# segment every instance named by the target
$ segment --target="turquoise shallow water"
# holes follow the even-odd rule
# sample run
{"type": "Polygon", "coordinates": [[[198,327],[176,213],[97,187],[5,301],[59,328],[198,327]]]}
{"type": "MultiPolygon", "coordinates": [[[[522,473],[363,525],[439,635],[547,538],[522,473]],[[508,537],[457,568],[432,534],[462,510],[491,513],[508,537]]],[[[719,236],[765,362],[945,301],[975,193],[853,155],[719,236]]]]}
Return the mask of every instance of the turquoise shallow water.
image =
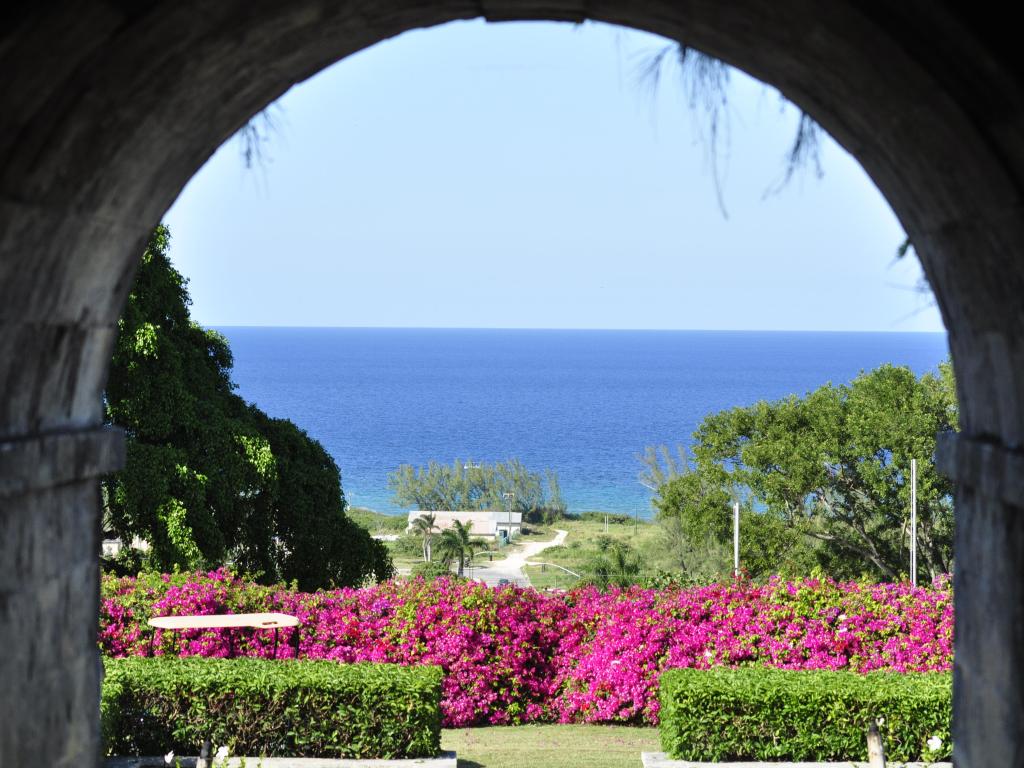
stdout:
{"type": "Polygon", "coordinates": [[[261,328],[219,328],[231,341],[239,393],[272,415],[291,419],[323,443],[340,467],[349,503],[395,513],[386,482],[387,473],[402,463],[425,464],[429,459],[494,461],[516,456],[533,469],[555,468],[570,507],[649,515],[651,494],[635,480],[641,466],[634,456],[647,445],[685,443],[703,416],[712,411],[808,391],[828,381],[846,382],[860,371],[888,362],[908,365],[919,373],[933,369],[948,355],[945,334],[408,329],[261,328]]]}

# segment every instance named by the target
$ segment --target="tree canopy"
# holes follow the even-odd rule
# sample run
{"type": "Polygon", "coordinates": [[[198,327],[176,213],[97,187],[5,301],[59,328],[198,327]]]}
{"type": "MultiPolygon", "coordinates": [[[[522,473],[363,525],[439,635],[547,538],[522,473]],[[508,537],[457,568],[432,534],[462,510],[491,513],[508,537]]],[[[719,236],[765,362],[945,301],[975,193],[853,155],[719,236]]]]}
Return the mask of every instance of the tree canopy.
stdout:
{"type": "Polygon", "coordinates": [[[107,420],[127,429],[127,467],[104,481],[106,521],[126,544],[137,537],[149,544],[145,565],[163,570],[201,568],[230,563],[267,581],[296,580],[302,589],[356,584],[371,576],[383,578],[391,574],[391,561],[384,547],[346,517],[338,468],[323,446],[289,421],[271,418],[236,395],[230,376],[233,360],[226,338],[191,321],[187,283],[168,260],[169,231],[162,225],[151,235],[120,323],[106,393],[107,420]]]}
{"type": "Polygon", "coordinates": [[[555,519],[565,514],[566,506],[562,498],[556,472],[549,470],[543,473],[529,471],[518,459],[490,464],[456,460],[450,466],[432,460],[426,467],[417,468],[410,465],[402,465],[387,477],[389,486],[394,493],[394,502],[400,506],[409,506],[426,511],[450,510],[455,511],[506,509],[521,512],[526,520],[536,522],[555,519]]]}
{"type": "Polygon", "coordinates": [[[919,562],[930,575],[951,571],[953,523],[951,483],[936,471],[933,458],[937,433],[957,429],[957,407],[951,365],[944,362],[937,373],[917,377],[908,368],[886,365],[861,375],[848,385],[826,385],[806,395],[723,411],[706,417],[693,435],[692,460],[672,461],[663,469],[651,450],[642,458],[651,469],[644,476],[661,481],[654,502],[662,521],[672,526],[691,553],[730,541],[732,503],[741,502],[741,560],[753,573],[805,569],[816,563],[835,576],[874,575],[892,579],[909,571],[910,461],[917,458],[917,491],[919,562]]]}

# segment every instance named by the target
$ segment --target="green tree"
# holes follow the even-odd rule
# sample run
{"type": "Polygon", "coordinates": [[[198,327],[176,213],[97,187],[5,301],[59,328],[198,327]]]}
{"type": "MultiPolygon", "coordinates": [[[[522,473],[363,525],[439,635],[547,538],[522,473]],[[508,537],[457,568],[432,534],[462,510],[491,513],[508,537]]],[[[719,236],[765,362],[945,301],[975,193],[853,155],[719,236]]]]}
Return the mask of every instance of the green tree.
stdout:
{"type": "MultiPolygon", "coordinates": [[[[345,502],[337,465],[321,444],[288,420],[270,418],[251,405],[252,417],[268,440],[278,470],[275,503],[271,506],[272,517],[266,521],[276,533],[276,546],[270,550],[277,556],[276,569],[280,580],[297,582],[302,590],[334,585],[357,585],[370,578],[380,582],[394,576],[394,571],[388,549],[344,513],[345,502]]],[[[259,534],[253,530],[252,536],[255,540],[259,534]]]]}
{"type": "Polygon", "coordinates": [[[564,515],[566,506],[561,494],[556,473],[550,470],[542,474],[528,470],[518,459],[492,464],[464,462],[457,459],[450,466],[432,460],[426,467],[417,468],[410,465],[402,465],[388,476],[388,483],[394,494],[394,502],[400,506],[407,506],[426,511],[510,510],[520,512],[527,521],[534,522],[550,521],[564,515]]]}
{"type": "Polygon", "coordinates": [[[749,495],[743,497],[742,490],[733,483],[733,478],[718,463],[699,469],[689,466],[663,483],[654,501],[660,525],[677,568],[690,579],[704,581],[729,577],[733,571],[732,531],[734,502],[740,504],[741,532],[740,555],[743,572],[755,577],[771,574],[802,575],[810,571],[817,562],[813,554],[815,545],[802,534],[773,516],[757,511],[749,495]]]}
{"type": "Polygon", "coordinates": [[[937,434],[957,427],[956,399],[950,364],[944,362],[938,373],[917,378],[908,368],[885,365],[843,386],[826,385],[804,396],[723,411],[706,417],[694,435],[693,466],[664,482],[654,502],[662,519],[672,519],[691,540],[707,535],[720,544],[730,539],[731,499],[743,499],[741,561],[774,571],[805,568],[815,561],[839,577],[866,573],[893,579],[908,569],[911,458],[918,461],[918,534],[920,562],[932,576],[952,568],[952,487],[935,469],[933,459],[937,434]]]}
{"type": "Polygon", "coordinates": [[[436,515],[429,513],[416,518],[412,524],[412,533],[422,538],[422,551],[424,562],[431,562],[432,557],[431,546],[433,536],[437,529],[436,520],[436,515]]]}
{"type": "Polygon", "coordinates": [[[302,588],[355,584],[372,575],[387,575],[391,564],[382,546],[346,519],[338,469],[321,445],[289,422],[271,419],[235,394],[230,375],[233,360],[225,338],[192,322],[188,309],[190,301],[184,278],[172,267],[167,254],[170,236],[166,226],[156,228],[144,253],[119,328],[105,398],[108,420],[126,429],[128,439],[126,468],[103,481],[107,521],[125,543],[138,537],[149,544],[148,566],[164,570],[208,567],[228,563],[258,574],[264,581],[297,580],[302,588]]]}
{"type": "Polygon", "coordinates": [[[456,519],[452,527],[444,530],[438,540],[438,554],[442,562],[449,568],[452,562],[457,563],[457,575],[463,578],[465,562],[471,561],[474,554],[477,549],[477,543],[470,538],[470,525],[456,519]]]}

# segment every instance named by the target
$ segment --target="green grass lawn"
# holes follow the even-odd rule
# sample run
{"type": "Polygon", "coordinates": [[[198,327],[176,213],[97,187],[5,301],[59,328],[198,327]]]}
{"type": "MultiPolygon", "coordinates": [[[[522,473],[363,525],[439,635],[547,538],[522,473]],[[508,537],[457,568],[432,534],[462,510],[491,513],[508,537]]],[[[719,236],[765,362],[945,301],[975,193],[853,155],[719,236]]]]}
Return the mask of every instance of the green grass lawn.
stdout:
{"type": "MultiPolygon", "coordinates": [[[[640,520],[635,523],[632,519],[624,520],[620,517],[610,516],[607,528],[602,517],[589,515],[583,520],[560,520],[552,527],[568,531],[568,535],[564,544],[544,551],[533,560],[537,562],[556,563],[584,575],[591,573],[594,560],[603,554],[603,548],[613,541],[626,544],[639,555],[642,568],[646,573],[660,569],[673,570],[673,565],[668,558],[663,532],[659,526],[649,521],[640,520]]],[[[528,568],[527,572],[534,586],[541,588],[550,586],[567,587],[574,581],[570,575],[549,567],[544,573],[538,568],[528,568]]]]}
{"type": "Polygon", "coordinates": [[[410,555],[397,554],[392,551],[392,561],[395,568],[404,572],[405,569],[409,569],[423,562],[423,558],[410,555]]]}
{"type": "Polygon", "coordinates": [[[503,548],[499,549],[496,548],[488,550],[480,550],[475,552],[473,558],[474,565],[485,565],[489,562],[497,562],[505,559],[508,554],[508,548],[503,548]]]}
{"type": "MultiPolygon", "coordinates": [[[[557,568],[528,565],[523,569],[532,586],[538,589],[554,588],[559,589],[570,589],[578,584],[579,579],[557,568]]],[[[537,559],[543,559],[543,554],[537,559]]]]}
{"type": "Polygon", "coordinates": [[[442,749],[457,752],[459,768],[529,768],[533,766],[548,768],[639,768],[641,751],[661,751],[657,729],[621,726],[575,725],[526,725],[512,727],[487,727],[464,729],[447,729],[442,732],[442,749]]]}
{"type": "Polygon", "coordinates": [[[515,538],[517,542],[525,543],[549,541],[555,537],[557,529],[561,528],[560,524],[545,525],[543,524],[530,523],[523,526],[520,537],[515,538]]]}

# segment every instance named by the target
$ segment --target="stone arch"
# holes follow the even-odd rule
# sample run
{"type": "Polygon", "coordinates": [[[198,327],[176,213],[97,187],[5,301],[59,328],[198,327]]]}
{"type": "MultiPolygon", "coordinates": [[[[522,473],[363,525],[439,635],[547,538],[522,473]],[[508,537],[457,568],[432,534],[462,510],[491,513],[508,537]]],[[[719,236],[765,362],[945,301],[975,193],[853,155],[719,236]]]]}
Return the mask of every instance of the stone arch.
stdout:
{"type": "Polygon", "coordinates": [[[59,0],[43,8],[27,4],[8,14],[0,30],[0,278],[0,648],[0,765],[87,765],[96,760],[99,669],[96,649],[98,496],[95,478],[121,461],[119,436],[101,428],[101,394],[116,323],[144,238],[196,170],[244,121],[291,86],[355,51],[409,29],[469,18],[599,20],[643,29],[691,44],[772,84],[810,113],[860,161],[893,207],[916,245],[949,330],[961,397],[963,434],[941,457],[958,482],[957,520],[955,737],[958,765],[1016,764],[1024,752],[1021,682],[1024,676],[1024,453],[1024,216],[1024,89],[1008,24],[947,2],[864,3],[842,0],[825,5],[809,0],[690,0],[325,0],[120,3],[59,0]]]}

